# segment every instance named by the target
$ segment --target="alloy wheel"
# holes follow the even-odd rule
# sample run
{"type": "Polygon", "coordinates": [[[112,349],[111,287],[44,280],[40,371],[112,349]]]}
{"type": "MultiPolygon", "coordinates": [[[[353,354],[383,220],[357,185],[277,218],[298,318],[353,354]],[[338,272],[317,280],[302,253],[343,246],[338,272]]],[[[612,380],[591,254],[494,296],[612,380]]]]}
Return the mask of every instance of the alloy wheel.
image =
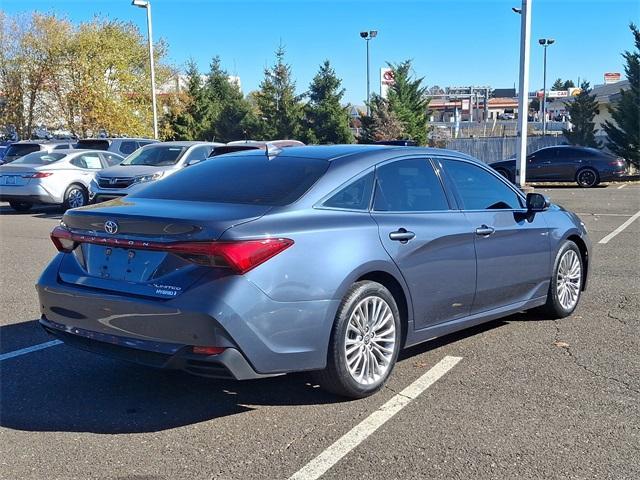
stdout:
{"type": "Polygon", "coordinates": [[[567,250],[563,255],[560,260],[556,277],[556,288],[558,300],[565,310],[572,310],[577,304],[579,296],[581,284],[581,264],[577,253],[573,250],[567,250]]]}
{"type": "Polygon", "coordinates": [[[84,193],[80,189],[74,188],[69,192],[68,199],[68,203],[70,208],[75,208],[84,206],[85,200],[84,193]]]}
{"type": "Polygon", "coordinates": [[[397,341],[395,323],[391,308],[385,300],[377,296],[367,296],[357,304],[348,321],[344,345],[347,368],[353,379],[361,385],[370,385],[379,382],[385,375],[390,368],[397,341]]]}
{"type": "Polygon", "coordinates": [[[578,178],[578,182],[581,186],[590,187],[596,184],[597,178],[595,172],[589,169],[587,169],[580,172],[578,178]]]}

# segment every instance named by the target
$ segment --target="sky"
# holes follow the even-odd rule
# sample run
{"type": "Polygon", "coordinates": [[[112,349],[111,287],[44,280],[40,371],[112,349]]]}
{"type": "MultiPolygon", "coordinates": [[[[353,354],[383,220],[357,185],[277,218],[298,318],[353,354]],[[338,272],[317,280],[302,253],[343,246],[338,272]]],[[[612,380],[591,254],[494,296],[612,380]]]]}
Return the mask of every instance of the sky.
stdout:
{"type": "MultiPolygon", "coordinates": [[[[521,0],[352,0],[333,1],[311,0],[152,0],[153,39],[163,38],[169,45],[168,62],[181,68],[191,57],[205,73],[212,57],[218,54],[230,74],[240,76],[244,93],[258,88],[265,67],[274,63],[274,51],[281,42],[286,48],[286,61],[291,64],[298,92],[305,91],[322,61],[330,59],[346,90],[344,100],[361,105],[366,96],[366,42],[359,37],[359,31],[378,30],[378,36],[371,41],[371,91],[379,91],[379,71],[386,63],[413,59],[414,74],[423,78],[426,85],[453,86],[488,85],[494,88],[517,87],[519,67],[520,16],[511,12],[511,7],[520,6],[521,0]]],[[[540,38],[554,38],[556,43],[548,48],[547,74],[548,84],[557,78],[590,81],[592,85],[602,84],[604,72],[624,72],[621,52],[632,48],[632,37],[628,27],[630,20],[640,24],[640,0],[532,0],[532,32],[530,90],[542,89],[543,66],[542,47],[536,42],[540,38]]],[[[98,16],[133,22],[146,34],[146,18],[144,10],[131,6],[130,0],[0,0],[0,8],[7,13],[52,12],[66,16],[73,22],[86,21],[98,16]]]]}

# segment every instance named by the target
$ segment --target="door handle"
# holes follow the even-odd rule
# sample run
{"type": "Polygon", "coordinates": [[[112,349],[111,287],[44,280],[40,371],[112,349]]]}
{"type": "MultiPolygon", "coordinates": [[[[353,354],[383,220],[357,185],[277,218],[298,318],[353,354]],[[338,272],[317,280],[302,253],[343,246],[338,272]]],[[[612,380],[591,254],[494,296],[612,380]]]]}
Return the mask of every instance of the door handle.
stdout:
{"type": "Polygon", "coordinates": [[[394,241],[399,241],[402,243],[406,243],[415,237],[415,232],[408,231],[404,228],[401,228],[396,231],[389,233],[389,238],[394,241]]]}
{"type": "Polygon", "coordinates": [[[475,231],[476,235],[484,236],[488,236],[494,233],[495,229],[486,225],[483,224],[482,226],[478,227],[475,231]]]}

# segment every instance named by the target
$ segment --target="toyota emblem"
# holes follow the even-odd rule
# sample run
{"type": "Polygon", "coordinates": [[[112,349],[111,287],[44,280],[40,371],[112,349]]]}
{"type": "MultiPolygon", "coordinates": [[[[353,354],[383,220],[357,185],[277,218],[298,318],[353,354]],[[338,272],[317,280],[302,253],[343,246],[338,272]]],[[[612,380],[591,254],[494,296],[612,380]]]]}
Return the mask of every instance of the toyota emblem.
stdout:
{"type": "Polygon", "coordinates": [[[118,224],[116,221],[112,220],[107,220],[104,224],[104,229],[107,233],[112,234],[116,234],[118,230],[118,224]]]}

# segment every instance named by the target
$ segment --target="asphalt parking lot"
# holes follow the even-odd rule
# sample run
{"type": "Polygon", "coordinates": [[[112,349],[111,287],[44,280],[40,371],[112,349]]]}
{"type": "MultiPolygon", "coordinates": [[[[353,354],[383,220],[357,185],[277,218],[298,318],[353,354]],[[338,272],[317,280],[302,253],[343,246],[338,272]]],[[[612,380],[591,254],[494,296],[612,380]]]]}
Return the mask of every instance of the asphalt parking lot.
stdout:
{"type": "Polygon", "coordinates": [[[52,340],[37,326],[38,308],[34,282],[55,251],[47,235],[60,219],[60,212],[50,208],[36,209],[27,214],[14,214],[6,204],[0,204],[0,260],[2,267],[0,331],[0,479],[192,479],[231,478],[246,479],[313,478],[326,469],[322,478],[432,478],[453,479],[487,478],[640,479],[640,273],[640,184],[614,185],[587,190],[570,187],[539,188],[555,202],[578,213],[588,228],[594,248],[589,287],[574,315],[556,322],[526,312],[405,350],[386,388],[372,398],[345,402],[318,389],[302,374],[248,382],[217,381],[139,367],[84,353],[59,344],[33,351],[25,350],[52,340]],[[450,367],[434,374],[443,361],[450,367]]]}

